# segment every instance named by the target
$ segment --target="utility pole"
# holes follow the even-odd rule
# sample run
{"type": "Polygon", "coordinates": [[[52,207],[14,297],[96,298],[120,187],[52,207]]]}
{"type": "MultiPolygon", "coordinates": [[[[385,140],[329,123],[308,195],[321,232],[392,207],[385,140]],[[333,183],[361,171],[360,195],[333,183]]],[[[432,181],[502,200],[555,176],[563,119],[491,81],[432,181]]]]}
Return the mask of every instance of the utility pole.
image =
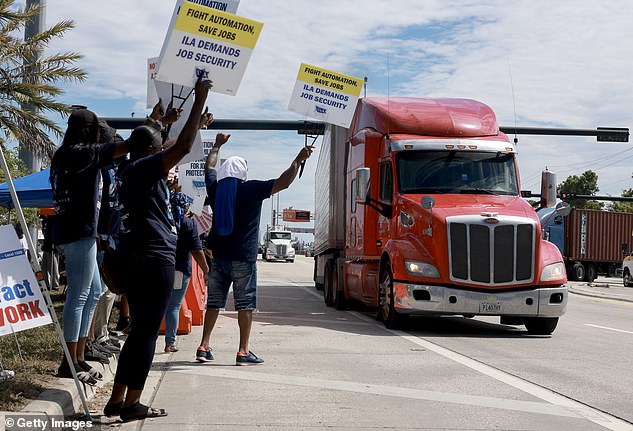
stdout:
{"type": "MultiPolygon", "coordinates": [[[[34,16],[26,25],[24,39],[26,40],[35,36],[45,30],[45,16],[46,0],[26,0],[26,9],[36,6],[40,6],[40,11],[38,15],[34,16]]],[[[24,161],[27,167],[30,171],[37,172],[41,169],[41,161],[33,154],[21,145],[19,146],[19,158],[24,161]]],[[[23,105],[22,109],[33,111],[33,107],[29,105],[23,105]]],[[[33,60],[37,61],[37,58],[33,60]]]]}

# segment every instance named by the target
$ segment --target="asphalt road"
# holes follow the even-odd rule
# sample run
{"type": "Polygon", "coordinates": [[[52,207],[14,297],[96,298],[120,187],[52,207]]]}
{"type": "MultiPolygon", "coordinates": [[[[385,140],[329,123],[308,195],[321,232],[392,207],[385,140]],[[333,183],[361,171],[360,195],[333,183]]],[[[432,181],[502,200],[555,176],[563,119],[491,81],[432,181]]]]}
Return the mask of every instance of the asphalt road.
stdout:
{"type": "Polygon", "coordinates": [[[168,408],[169,417],[125,425],[122,429],[173,430],[366,430],[633,430],[633,374],[631,357],[633,353],[633,304],[570,295],[568,312],[552,337],[528,336],[523,327],[501,326],[495,318],[450,318],[416,319],[403,331],[389,331],[368,312],[339,311],[326,307],[312,283],[312,259],[298,257],[295,263],[258,262],[259,306],[252,332],[251,349],[266,360],[264,365],[253,367],[234,367],[237,344],[236,313],[229,311],[222,314],[211,342],[217,358],[211,363],[199,365],[192,361],[200,332],[197,327],[191,335],[179,339],[181,351],[171,355],[159,354],[144,398],[154,406],[168,408]]]}

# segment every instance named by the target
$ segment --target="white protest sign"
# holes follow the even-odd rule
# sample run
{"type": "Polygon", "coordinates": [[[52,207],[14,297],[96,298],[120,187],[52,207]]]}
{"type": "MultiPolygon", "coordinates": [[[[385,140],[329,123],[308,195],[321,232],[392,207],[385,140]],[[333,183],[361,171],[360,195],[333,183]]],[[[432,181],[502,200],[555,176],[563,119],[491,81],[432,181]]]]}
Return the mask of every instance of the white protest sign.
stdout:
{"type": "Polygon", "coordinates": [[[189,198],[191,212],[200,215],[202,212],[204,200],[206,196],[205,175],[205,169],[206,157],[215,143],[214,139],[204,139],[201,146],[203,154],[198,160],[178,166],[178,181],[181,188],[181,192],[185,194],[189,198]]]}
{"type": "Polygon", "coordinates": [[[263,24],[243,17],[184,1],[179,13],[163,45],[156,80],[192,87],[200,73],[213,81],[212,91],[224,94],[235,95],[245,71],[252,52],[260,35],[263,24]]]}
{"type": "Polygon", "coordinates": [[[0,336],[41,326],[52,323],[45,301],[24,250],[12,225],[0,226],[0,336]]]}
{"type": "Polygon", "coordinates": [[[154,82],[156,74],[157,66],[157,62],[158,58],[157,57],[153,58],[148,58],[147,92],[147,102],[146,106],[149,110],[155,106],[159,99],[154,82]]]}
{"type": "Polygon", "coordinates": [[[333,124],[348,128],[351,123],[364,80],[307,64],[302,62],[288,109],[305,117],[315,118],[333,124]]]}

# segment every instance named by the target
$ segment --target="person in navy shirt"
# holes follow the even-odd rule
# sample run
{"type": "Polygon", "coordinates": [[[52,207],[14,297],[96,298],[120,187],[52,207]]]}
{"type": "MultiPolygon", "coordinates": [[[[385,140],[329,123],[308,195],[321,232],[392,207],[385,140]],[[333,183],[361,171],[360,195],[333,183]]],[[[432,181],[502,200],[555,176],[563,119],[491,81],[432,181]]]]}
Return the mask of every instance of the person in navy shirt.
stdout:
{"type": "Polygon", "coordinates": [[[131,314],[131,326],[129,335],[121,351],[111,396],[103,411],[106,416],[119,415],[124,422],[151,417],[167,416],[166,410],[151,408],[139,402],[152,362],[159,330],[173,286],[177,236],[169,204],[169,194],[165,180],[170,169],[178,164],[184,156],[190,152],[200,125],[205,125],[213,117],[206,111],[202,116],[202,109],[212,83],[199,77],[195,85],[195,101],[184,127],[173,145],[164,149],[160,133],[152,127],[142,126],[134,130],[130,137],[130,161],[120,168],[121,184],[119,195],[122,204],[120,236],[116,254],[119,267],[119,282],[127,296],[131,314]]]}
{"type": "Polygon", "coordinates": [[[67,280],[66,298],[63,310],[63,333],[73,363],[69,364],[64,357],[57,373],[62,377],[72,377],[71,366],[73,366],[80,380],[85,383],[96,384],[95,376],[99,373],[86,363],[84,355],[89,330],[95,308],[102,291],[97,263],[97,229],[99,188],[101,179],[100,169],[112,163],[114,157],[128,153],[128,142],[124,141],[102,145],[98,144],[99,138],[98,116],[87,109],[79,109],[72,112],[68,120],[68,126],[61,145],[56,151],[51,162],[50,181],[52,187],[56,216],[52,231],[52,241],[59,252],[64,254],[67,280]]]}
{"type": "Polygon", "coordinates": [[[196,361],[205,362],[213,359],[212,351],[209,346],[211,334],[218,317],[220,309],[225,308],[228,297],[229,287],[233,285],[235,307],[238,312],[239,338],[239,347],[236,357],[236,365],[253,365],[263,363],[263,359],[249,351],[249,341],[252,322],[252,311],[257,308],[256,293],[256,264],[258,245],[258,234],[261,212],[262,202],[273,194],[289,187],[296,177],[302,162],[309,158],[313,150],[312,146],[302,148],[287,170],[279,178],[266,181],[247,180],[247,163],[242,157],[231,157],[224,162],[217,172],[215,168],[220,147],[228,141],[230,135],[219,133],[207,158],[205,169],[205,180],[207,191],[207,197],[214,214],[213,225],[206,244],[213,254],[208,279],[208,293],[202,340],[196,352],[196,361]]]}

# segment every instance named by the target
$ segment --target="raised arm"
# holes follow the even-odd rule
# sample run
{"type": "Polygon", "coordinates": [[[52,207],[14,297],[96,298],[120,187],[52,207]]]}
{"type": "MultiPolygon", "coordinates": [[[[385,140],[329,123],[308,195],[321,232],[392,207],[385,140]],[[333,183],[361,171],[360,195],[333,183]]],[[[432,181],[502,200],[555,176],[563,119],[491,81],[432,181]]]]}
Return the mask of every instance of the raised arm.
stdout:
{"type": "Polygon", "coordinates": [[[272,195],[289,187],[296,177],[302,162],[310,157],[312,153],[314,148],[313,146],[303,147],[299,153],[293,161],[288,169],[281,174],[280,177],[275,180],[272,190],[272,195]]]}
{"type": "Polygon", "coordinates": [[[214,144],[207,157],[205,166],[205,170],[214,169],[217,164],[217,159],[219,151],[222,145],[224,145],[229,139],[231,135],[230,134],[218,133],[215,140],[214,144]]]}
{"type": "Polygon", "coordinates": [[[165,172],[169,171],[172,167],[176,166],[185,155],[189,153],[194,143],[199,126],[203,107],[207,97],[208,92],[212,85],[210,80],[202,80],[200,75],[195,85],[195,98],[193,106],[184,127],[178,136],[174,145],[163,151],[163,165],[165,172]]]}

